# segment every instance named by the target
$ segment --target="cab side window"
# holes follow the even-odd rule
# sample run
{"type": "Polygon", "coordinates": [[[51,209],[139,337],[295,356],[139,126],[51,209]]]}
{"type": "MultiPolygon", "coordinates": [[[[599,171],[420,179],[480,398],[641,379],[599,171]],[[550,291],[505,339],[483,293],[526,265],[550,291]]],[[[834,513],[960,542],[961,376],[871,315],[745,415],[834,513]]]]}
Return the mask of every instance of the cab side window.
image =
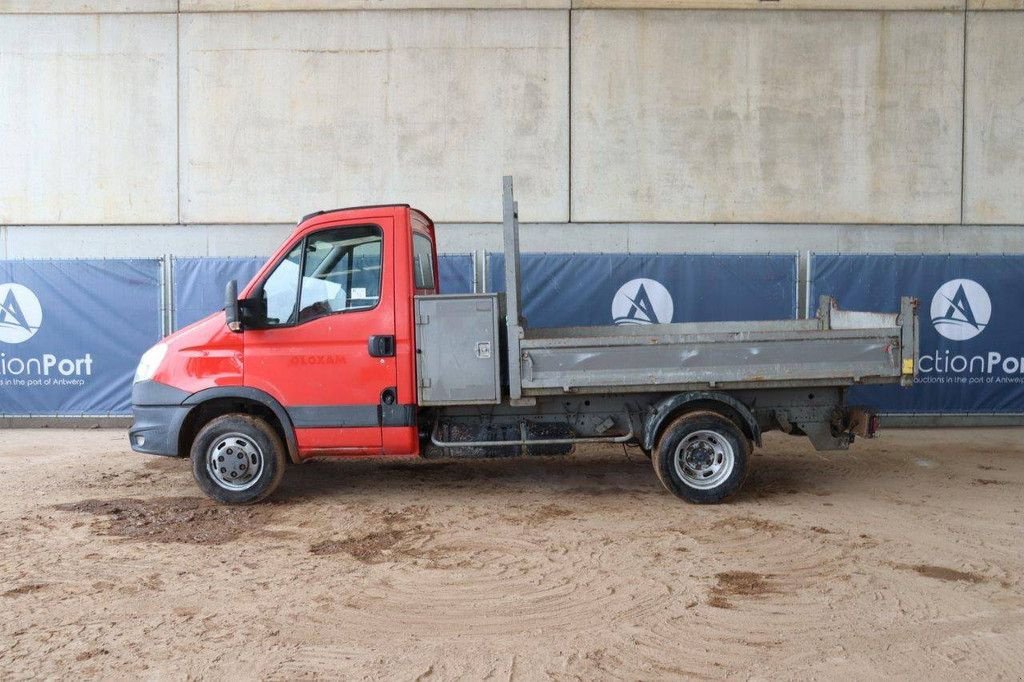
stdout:
{"type": "Polygon", "coordinates": [[[300,323],[325,315],[340,312],[375,308],[380,298],[383,238],[380,228],[374,226],[337,228],[310,235],[306,241],[302,273],[298,322],[300,323]]]}
{"type": "Polygon", "coordinates": [[[342,312],[374,308],[379,301],[381,288],[383,237],[381,229],[376,226],[360,226],[330,229],[310,235],[294,247],[267,278],[261,289],[267,306],[266,325],[272,327],[300,324],[324,315],[342,312]]]}
{"type": "Polygon", "coordinates": [[[419,233],[413,233],[413,255],[414,285],[416,289],[435,289],[435,275],[433,265],[433,250],[431,240],[426,236],[419,233]]]}

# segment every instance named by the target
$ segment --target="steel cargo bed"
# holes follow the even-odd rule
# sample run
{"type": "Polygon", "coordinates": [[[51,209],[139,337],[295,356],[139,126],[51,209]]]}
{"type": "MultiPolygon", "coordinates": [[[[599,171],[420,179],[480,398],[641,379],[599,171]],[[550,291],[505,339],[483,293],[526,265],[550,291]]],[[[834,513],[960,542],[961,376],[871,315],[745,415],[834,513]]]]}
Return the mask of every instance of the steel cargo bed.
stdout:
{"type": "Polygon", "coordinates": [[[653,325],[523,329],[519,344],[521,394],[525,396],[557,393],[650,391],[654,386],[661,390],[688,390],[706,388],[764,388],[865,383],[893,383],[913,376],[915,343],[903,343],[904,335],[912,335],[914,317],[910,300],[904,302],[906,310],[900,314],[857,313],[837,310],[830,298],[824,299],[817,319],[752,322],[723,322],[653,325]]]}

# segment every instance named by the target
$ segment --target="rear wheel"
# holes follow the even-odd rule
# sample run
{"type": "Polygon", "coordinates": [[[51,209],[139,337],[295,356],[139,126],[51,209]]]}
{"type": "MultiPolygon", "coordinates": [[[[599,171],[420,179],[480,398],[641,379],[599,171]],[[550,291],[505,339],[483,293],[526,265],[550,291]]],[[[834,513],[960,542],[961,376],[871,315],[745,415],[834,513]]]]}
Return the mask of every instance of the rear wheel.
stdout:
{"type": "Polygon", "coordinates": [[[274,430],[262,419],[242,414],[228,414],[212,420],[201,429],[194,441],[191,451],[194,478],[205,494],[222,504],[247,504],[259,501],[273,492],[281,481],[286,463],[284,444],[274,430]]]}
{"type": "Polygon", "coordinates": [[[719,503],[734,494],[741,486],[745,478],[751,447],[750,441],[734,421],[716,412],[700,411],[683,415],[673,421],[664,429],[653,453],[652,461],[656,474],[666,489],[686,501],[700,504],[719,503]]]}

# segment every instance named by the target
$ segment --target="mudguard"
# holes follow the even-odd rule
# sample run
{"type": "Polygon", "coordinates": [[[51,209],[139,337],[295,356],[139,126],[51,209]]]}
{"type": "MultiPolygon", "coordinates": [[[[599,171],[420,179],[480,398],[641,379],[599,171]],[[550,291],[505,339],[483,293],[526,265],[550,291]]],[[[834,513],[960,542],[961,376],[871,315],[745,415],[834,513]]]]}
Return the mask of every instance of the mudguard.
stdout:
{"type": "Polygon", "coordinates": [[[201,390],[189,396],[182,404],[194,406],[213,399],[226,398],[244,398],[261,404],[271,410],[281,423],[284,432],[289,458],[294,463],[299,463],[298,448],[293,423],[286,409],[271,395],[258,389],[244,386],[220,386],[201,390]]]}
{"type": "Polygon", "coordinates": [[[755,444],[761,446],[761,430],[754,416],[747,406],[738,400],[725,393],[705,391],[693,391],[669,396],[656,404],[652,413],[648,414],[644,421],[643,438],[643,447],[647,450],[653,449],[657,435],[665,421],[682,408],[691,403],[718,403],[728,407],[742,418],[748,434],[755,444]]]}

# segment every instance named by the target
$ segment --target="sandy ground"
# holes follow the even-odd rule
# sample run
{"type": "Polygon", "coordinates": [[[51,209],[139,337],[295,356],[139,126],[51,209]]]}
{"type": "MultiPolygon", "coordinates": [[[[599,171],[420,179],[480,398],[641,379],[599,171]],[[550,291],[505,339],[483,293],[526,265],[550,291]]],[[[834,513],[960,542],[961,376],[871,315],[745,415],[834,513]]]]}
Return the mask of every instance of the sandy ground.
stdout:
{"type": "Polygon", "coordinates": [[[462,462],[391,460],[316,462],[291,469],[272,503],[246,508],[218,508],[198,496],[186,461],[131,454],[122,431],[7,430],[0,446],[0,677],[141,677],[483,679],[568,679],[710,677],[1019,679],[1024,673],[1024,429],[890,432],[847,453],[815,454],[804,440],[775,435],[757,455],[744,492],[730,504],[714,507],[687,506],[661,490],[647,460],[635,451],[593,448],[570,457],[462,462]]]}

